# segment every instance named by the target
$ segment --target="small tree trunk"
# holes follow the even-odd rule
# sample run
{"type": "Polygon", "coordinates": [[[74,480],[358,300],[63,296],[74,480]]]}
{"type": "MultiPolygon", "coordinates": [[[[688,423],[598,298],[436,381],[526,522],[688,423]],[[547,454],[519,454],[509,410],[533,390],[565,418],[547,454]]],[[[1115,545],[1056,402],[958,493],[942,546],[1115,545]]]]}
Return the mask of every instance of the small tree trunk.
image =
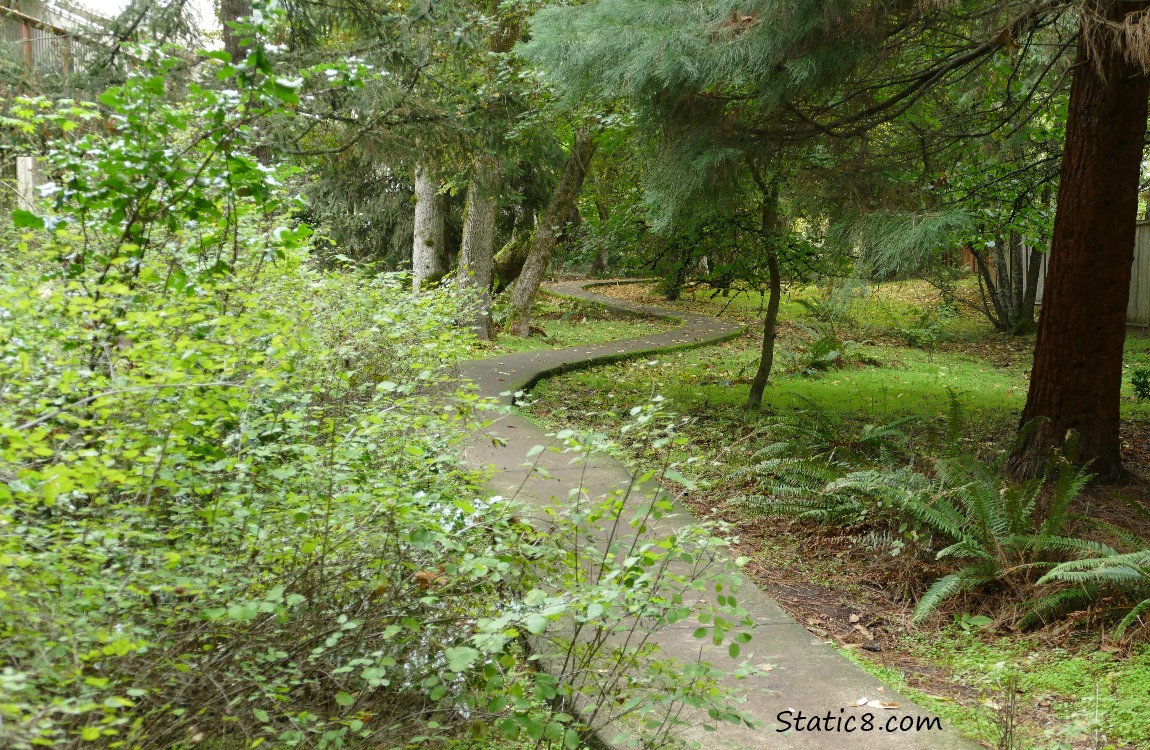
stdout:
{"type": "Polygon", "coordinates": [[[1030,247],[1028,255],[1028,264],[1026,268],[1025,281],[1020,318],[1019,323],[1016,327],[1015,333],[1022,335],[1033,333],[1036,329],[1034,318],[1035,306],[1038,283],[1041,276],[1042,261],[1043,253],[1038,247],[1030,247]]]}
{"type": "MultiPolygon", "coordinates": [[[[665,299],[670,302],[679,301],[682,291],[687,279],[690,258],[681,257],[676,260],[672,272],[665,276],[660,286],[665,299]]],[[[680,250],[689,252],[689,248],[680,248],[680,250]]]]}
{"type": "Polygon", "coordinates": [[[484,155],[475,160],[473,175],[468,187],[464,216],[464,223],[457,277],[459,286],[473,295],[474,327],[477,336],[482,340],[493,339],[494,330],[491,318],[491,291],[493,272],[493,248],[497,207],[496,184],[498,177],[498,165],[494,158],[484,155]]]}
{"type": "Polygon", "coordinates": [[[1089,0],[1085,7],[1069,101],[1067,127],[1050,260],[1027,400],[1020,421],[1042,420],[1016,446],[1007,465],[1010,473],[1017,478],[1039,476],[1052,449],[1062,445],[1070,429],[1080,434],[1081,458],[1092,461],[1091,470],[1104,478],[1120,478],[1119,408],[1126,316],[1135,234],[1139,175],[1146,129],[1150,77],[1127,58],[1121,41],[1107,24],[1118,24],[1136,4],[1112,0],[1089,0]]]}
{"type": "Polygon", "coordinates": [[[441,251],[445,236],[442,199],[438,194],[437,183],[422,164],[415,168],[415,194],[416,198],[412,262],[413,282],[414,289],[418,291],[425,285],[439,279],[445,272],[442,262],[441,251]]]}
{"type": "MultiPolygon", "coordinates": [[[[606,274],[608,266],[608,246],[604,242],[592,262],[591,269],[593,274],[597,276],[602,276],[606,274]]],[[[601,227],[609,221],[609,213],[607,208],[602,201],[596,200],[595,205],[601,227]]]]}
{"type": "Polygon", "coordinates": [[[1024,241],[1021,235],[1013,231],[1010,234],[1012,267],[1011,276],[1012,290],[1011,294],[1012,332],[1016,334],[1023,321],[1023,308],[1025,293],[1026,266],[1024,256],[1025,252],[1024,241]]]}
{"type": "Polygon", "coordinates": [[[756,373],[751,385],[746,406],[747,410],[759,408],[773,367],[774,350],[777,337],[777,321],[781,298],[781,273],[777,249],[778,225],[779,186],[776,180],[767,185],[756,175],[756,180],[762,192],[762,233],[766,248],[769,279],[769,295],[764,320],[761,354],[756,373]]]}
{"type": "Polygon", "coordinates": [[[531,248],[518,279],[512,296],[510,330],[515,335],[525,337],[530,334],[530,316],[535,298],[566,220],[574,209],[597,145],[587,130],[581,129],[575,133],[574,143],[563,172],[547,206],[536,225],[532,239],[531,248]]]}

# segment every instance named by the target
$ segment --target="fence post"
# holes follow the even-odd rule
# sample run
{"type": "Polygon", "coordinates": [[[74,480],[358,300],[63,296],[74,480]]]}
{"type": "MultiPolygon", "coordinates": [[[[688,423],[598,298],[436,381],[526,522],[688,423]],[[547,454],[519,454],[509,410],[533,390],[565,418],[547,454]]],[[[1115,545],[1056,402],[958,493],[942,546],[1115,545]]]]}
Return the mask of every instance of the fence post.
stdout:
{"type": "Polygon", "coordinates": [[[35,210],[36,164],[36,157],[26,156],[16,157],[16,170],[17,204],[19,209],[31,212],[35,210]]]}
{"type": "Polygon", "coordinates": [[[34,57],[32,39],[32,25],[26,22],[21,23],[21,33],[25,73],[26,77],[31,78],[34,65],[34,57]]]}

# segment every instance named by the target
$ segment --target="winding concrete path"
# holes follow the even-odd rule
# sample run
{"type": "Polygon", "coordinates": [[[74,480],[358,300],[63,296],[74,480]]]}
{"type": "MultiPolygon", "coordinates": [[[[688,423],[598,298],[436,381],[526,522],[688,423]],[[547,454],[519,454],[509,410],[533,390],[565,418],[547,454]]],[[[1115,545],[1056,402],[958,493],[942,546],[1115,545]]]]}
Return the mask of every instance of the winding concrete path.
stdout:
{"type": "MultiPolygon", "coordinates": [[[[760,724],[755,729],[729,724],[720,725],[717,732],[686,729],[684,740],[697,742],[703,750],[777,748],[781,750],[883,748],[930,750],[973,750],[980,746],[962,738],[951,727],[899,731],[930,714],[886,687],[801,626],[745,577],[737,600],[755,621],[752,640],[739,657],[757,665],[770,664],[771,671],[732,684],[746,697],[743,709],[760,724]],[[863,698],[896,704],[896,709],[854,707],[863,698]],[[865,714],[873,715],[870,732],[863,728],[865,714]],[[809,717],[817,717],[818,730],[813,730],[809,717]]],[[[742,330],[738,324],[705,316],[622,302],[586,291],[589,282],[565,282],[548,286],[550,293],[597,302],[619,311],[678,319],[683,325],[670,331],[598,345],[504,355],[460,364],[460,376],[473,382],[482,396],[507,399],[547,376],[570,369],[643,354],[715,343],[738,336],[742,330]]],[[[466,450],[469,465],[494,469],[489,484],[493,491],[541,508],[567,499],[569,490],[580,487],[591,497],[600,497],[631,482],[627,468],[609,456],[597,454],[585,463],[572,464],[570,455],[547,451],[532,458],[531,465],[545,468],[545,475],[533,470],[525,458],[534,446],[555,443],[543,430],[513,411],[501,416],[486,432],[475,434],[466,450]]],[[[655,638],[662,651],[686,663],[702,658],[727,671],[736,666],[724,647],[716,648],[691,636],[696,624],[691,621],[666,627],[655,638]]],[[[663,520],[672,527],[696,522],[690,511],[676,502],[675,512],[663,520]]],[[[647,500],[632,495],[629,502],[639,503],[647,500]]]]}

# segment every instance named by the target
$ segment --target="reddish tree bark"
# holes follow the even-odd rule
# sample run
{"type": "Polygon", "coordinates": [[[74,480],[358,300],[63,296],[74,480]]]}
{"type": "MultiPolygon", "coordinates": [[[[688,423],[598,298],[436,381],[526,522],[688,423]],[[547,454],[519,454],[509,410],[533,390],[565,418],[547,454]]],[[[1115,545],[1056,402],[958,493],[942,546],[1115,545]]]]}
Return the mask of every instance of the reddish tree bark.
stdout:
{"type": "Polygon", "coordinates": [[[1021,424],[1041,420],[1017,445],[1010,458],[1008,471],[1017,478],[1037,476],[1042,472],[1051,450],[1062,445],[1069,430],[1080,433],[1081,458],[1093,461],[1091,470],[1104,479],[1120,478],[1119,410],[1126,314],[1134,246],[1139,176],[1146,130],[1150,78],[1141,67],[1130,61],[1116,32],[1092,17],[1115,23],[1148,4],[1108,0],[1088,0],[1085,9],[1069,103],[1066,135],[1051,252],[1028,395],[1021,424]]]}

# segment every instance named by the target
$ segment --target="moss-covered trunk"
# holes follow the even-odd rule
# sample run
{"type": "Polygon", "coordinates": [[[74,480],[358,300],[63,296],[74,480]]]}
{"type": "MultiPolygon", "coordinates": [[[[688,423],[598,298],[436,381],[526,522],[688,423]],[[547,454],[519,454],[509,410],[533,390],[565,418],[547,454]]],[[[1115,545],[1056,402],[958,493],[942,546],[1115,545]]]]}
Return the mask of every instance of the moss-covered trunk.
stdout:
{"type": "Polygon", "coordinates": [[[536,225],[529,252],[512,295],[509,328],[513,334],[524,337],[530,334],[530,316],[534,301],[552,255],[567,221],[575,207],[597,145],[588,130],[580,129],[575,132],[574,143],[563,172],[547,206],[536,225]]]}

